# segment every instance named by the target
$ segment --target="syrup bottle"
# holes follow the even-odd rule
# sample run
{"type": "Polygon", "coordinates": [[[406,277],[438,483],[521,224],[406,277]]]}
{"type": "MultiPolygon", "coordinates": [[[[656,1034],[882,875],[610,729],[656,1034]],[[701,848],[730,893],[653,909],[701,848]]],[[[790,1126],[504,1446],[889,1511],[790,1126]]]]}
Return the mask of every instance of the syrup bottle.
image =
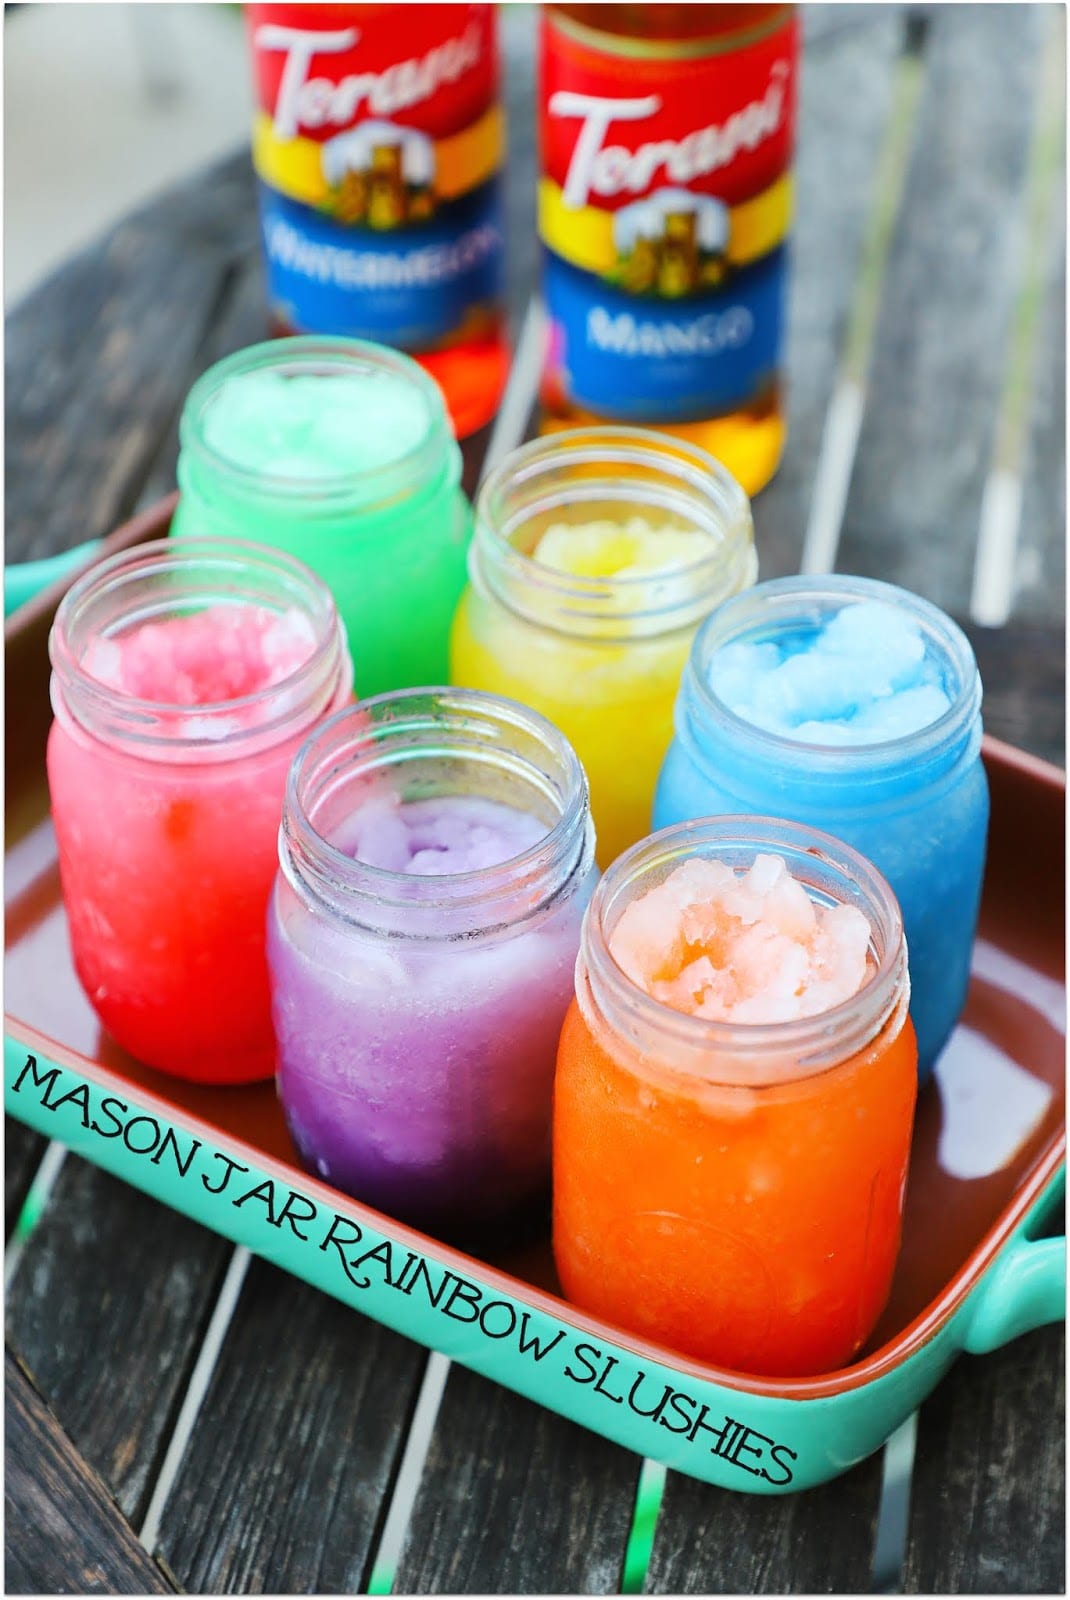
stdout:
{"type": "Polygon", "coordinates": [[[541,46],[539,232],[544,248],[544,290],[549,326],[541,395],[544,431],[608,420],[656,427],[703,445],[753,495],[776,471],[785,436],[782,372],[798,32],[793,6],[771,4],[550,4],[543,8],[541,46]]]}
{"type": "Polygon", "coordinates": [[[344,334],[398,347],[417,358],[442,387],[455,430],[461,437],[489,421],[496,409],[508,368],[503,292],[504,235],[500,192],[506,133],[500,99],[495,7],[487,4],[307,4],[246,5],[255,77],[254,165],[257,172],[264,257],[273,325],[279,332],[344,334]]]}

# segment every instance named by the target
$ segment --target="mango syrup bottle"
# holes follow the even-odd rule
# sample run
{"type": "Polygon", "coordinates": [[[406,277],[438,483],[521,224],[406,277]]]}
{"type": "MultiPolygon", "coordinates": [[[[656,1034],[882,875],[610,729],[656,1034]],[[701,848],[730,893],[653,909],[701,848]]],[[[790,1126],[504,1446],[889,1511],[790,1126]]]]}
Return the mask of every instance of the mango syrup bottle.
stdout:
{"type": "Polygon", "coordinates": [[[495,8],[487,4],[306,4],[247,4],[256,104],[253,141],[268,292],[273,326],[278,332],[347,335],[401,348],[421,362],[442,388],[456,434],[473,433],[495,414],[509,360],[503,304],[504,252],[501,170],[505,152],[495,8]]]}
{"type": "Polygon", "coordinates": [[[785,437],[782,376],[798,28],[793,6],[762,4],[557,4],[544,6],[541,37],[539,233],[544,247],[544,294],[549,324],[541,394],[544,432],[603,420],[655,426],[700,445],[720,460],[751,495],[767,482],[778,465],[785,437]]]}

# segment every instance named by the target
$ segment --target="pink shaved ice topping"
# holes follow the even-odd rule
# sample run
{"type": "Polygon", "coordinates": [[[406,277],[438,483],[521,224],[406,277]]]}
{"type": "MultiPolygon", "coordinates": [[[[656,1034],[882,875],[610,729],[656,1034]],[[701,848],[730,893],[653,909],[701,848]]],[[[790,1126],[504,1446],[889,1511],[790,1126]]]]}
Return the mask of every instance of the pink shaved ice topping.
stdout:
{"type": "Polygon", "coordinates": [[[316,647],[314,627],[308,617],[294,608],[281,613],[251,604],[231,605],[217,604],[195,613],[144,623],[121,634],[92,640],[82,661],[83,670],[103,684],[130,697],[162,704],[197,706],[224,702],[254,694],[283,681],[307,661],[316,647]]]}
{"type": "Polygon", "coordinates": [[[625,908],[608,942],[611,954],[629,978],[654,999],[680,1012],[711,1020],[747,1024],[787,1022],[821,1014],[854,996],[873,974],[869,922],[856,907],[844,904],[830,907],[813,902],[779,855],[759,854],[748,871],[739,875],[723,862],[692,857],[625,908]]]}

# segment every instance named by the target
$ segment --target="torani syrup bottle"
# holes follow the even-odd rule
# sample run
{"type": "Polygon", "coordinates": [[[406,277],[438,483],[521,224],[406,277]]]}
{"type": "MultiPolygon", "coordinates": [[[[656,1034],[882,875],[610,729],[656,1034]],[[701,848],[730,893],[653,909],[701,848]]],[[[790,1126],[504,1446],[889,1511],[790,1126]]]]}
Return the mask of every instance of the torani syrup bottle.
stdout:
{"type": "Polygon", "coordinates": [[[495,8],[486,4],[309,4],[247,5],[254,66],[256,107],[253,145],[271,314],[278,331],[351,335],[395,346],[418,358],[443,389],[454,427],[461,436],[488,422],[496,408],[509,363],[502,306],[503,248],[499,174],[504,156],[504,120],[499,100],[495,8]]]}
{"type": "Polygon", "coordinates": [[[562,5],[544,7],[541,52],[541,171],[538,208],[549,331],[542,391],[545,428],[608,420],[660,427],[707,448],[753,494],[777,468],[785,433],[781,374],[798,40],[793,6],[764,4],[562,5]]]}

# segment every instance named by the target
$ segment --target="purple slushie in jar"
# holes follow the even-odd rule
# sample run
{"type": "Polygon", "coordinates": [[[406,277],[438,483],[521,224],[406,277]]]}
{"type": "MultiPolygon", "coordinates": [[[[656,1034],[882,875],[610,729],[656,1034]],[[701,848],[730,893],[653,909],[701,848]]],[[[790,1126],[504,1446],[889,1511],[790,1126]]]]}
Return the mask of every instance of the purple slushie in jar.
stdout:
{"type": "Polygon", "coordinates": [[[280,1097],[294,1141],[306,1165],[326,1181],[391,1216],[442,1237],[463,1241],[519,1228],[537,1215],[549,1191],[552,1083],[558,1036],[570,999],[582,916],[596,879],[586,778],[567,740],[547,720],[517,703],[475,690],[406,690],[358,703],[330,719],[306,743],[291,769],[280,839],[280,869],[269,914],[268,943],[280,1097]]]}

